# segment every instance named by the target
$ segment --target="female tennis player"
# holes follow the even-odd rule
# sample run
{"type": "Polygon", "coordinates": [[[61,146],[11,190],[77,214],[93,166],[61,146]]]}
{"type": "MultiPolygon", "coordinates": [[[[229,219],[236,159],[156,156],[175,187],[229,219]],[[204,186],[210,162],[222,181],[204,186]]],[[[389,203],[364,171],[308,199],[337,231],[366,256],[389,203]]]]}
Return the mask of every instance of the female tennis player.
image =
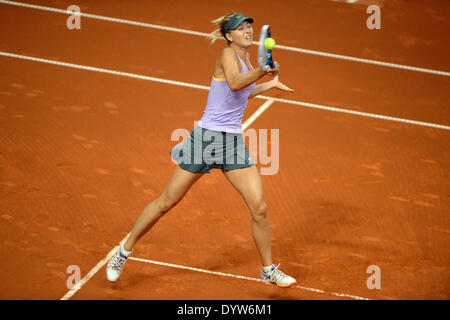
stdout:
{"type": "Polygon", "coordinates": [[[218,28],[210,34],[211,43],[223,37],[227,43],[217,58],[206,107],[202,117],[185,141],[175,146],[171,151],[171,156],[178,163],[163,193],[147,206],[139,216],[129,236],[108,263],[106,273],[109,281],[115,281],[119,278],[125,263],[137,241],[153,227],[159,219],[178,203],[198,179],[213,168],[221,169],[228,180],[239,192],[249,208],[252,218],[252,234],[262,262],[261,277],[263,282],[276,284],[281,287],[290,287],[296,283],[295,279],[283,273],[272,261],[270,227],[269,218],[263,192],[260,176],[250,156],[242,135],[242,119],[248,100],[272,88],[292,92],[292,90],[278,80],[279,65],[275,62],[275,67],[264,70],[260,67],[253,68],[249,60],[248,48],[252,45],[253,36],[252,19],[240,13],[232,13],[212,21],[218,28]],[[266,75],[275,76],[272,80],[256,85],[256,81],[266,75]]]}

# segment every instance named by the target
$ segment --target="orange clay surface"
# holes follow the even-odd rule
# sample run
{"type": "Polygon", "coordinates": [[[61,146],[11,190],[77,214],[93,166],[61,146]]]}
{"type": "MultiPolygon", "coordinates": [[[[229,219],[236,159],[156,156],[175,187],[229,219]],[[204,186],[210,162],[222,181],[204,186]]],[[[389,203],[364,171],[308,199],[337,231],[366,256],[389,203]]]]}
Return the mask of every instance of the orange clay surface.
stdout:
{"type": "MultiPolygon", "coordinates": [[[[79,265],[82,278],[126,236],[142,209],[162,192],[175,167],[168,152],[177,142],[170,139],[173,130],[180,128],[190,130],[203,113],[208,91],[16,59],[0,56],[0,290],[1,299],[59,299],[67,293],[67,266],[79,265]]],[[[256,129],[279,129],[279,173],[261,176],[271,219],[274,261],[305,287],[375,299],[450,299],[449,131],[274,102],[250,127],[256,129]],[[381,271],[381,290],[369,290],[366,285],[368,266],[377,264],[381,271]]],[[[254,18],[255,40],[262,25],[269,23],[278,44],[445,71],[450,71],[448,38],[450,3],[445,1],[381,1],[382,30],[367,30],[365,5],[325,1],[277,1],[274,14],[265,8],[273,2],[253,1],[166,1],[76,1],[83,12],[204,32],[214,30],[210,20],[235,10],[254,18]]],[[[103,68],[208,86],[221,42],[211,45],[202,37],[84,18],[79,31],[66,29],[66,15],[0,4],[0,51],[103,68]]],[[[275,49],[274,56],[281,66],[279,79],[295,90],[295,94],[269,91],[266,95],[450,126],[450,78],[275,49]]],[[[167,215],[136,245],[133,257],[258,278],[260,262],[251,234],[251,217],[244,202],[218,169],[199,179],[180,204],[167,215]]],[[[104,265],[71,299],[348,299],[297,288],[283,289],[254,282],[150,264],[131,260],[117,284],[107,282],[104,265]]],[[[30,1],[26,2],[65,10],[72,1],[30,1]]],[[[248,105],[244,121],[265,101],[253,98],[248,105]]],[[[250,49],[252,65],[256,65],[256,45],[250,49]]]]}

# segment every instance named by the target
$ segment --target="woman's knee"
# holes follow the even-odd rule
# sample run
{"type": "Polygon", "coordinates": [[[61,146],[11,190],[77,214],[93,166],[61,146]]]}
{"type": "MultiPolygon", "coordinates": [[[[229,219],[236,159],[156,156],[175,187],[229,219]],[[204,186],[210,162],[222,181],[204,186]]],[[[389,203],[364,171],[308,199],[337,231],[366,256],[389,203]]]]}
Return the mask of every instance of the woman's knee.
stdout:
{"type": "Polygon", "coordinates": [[[253,207],[252,214],[252,218],[255,222],[259,222],[267,219],[268,217],[268,211],[266,203],[264,200],[259,200],[253,207]]]}
{"type": "Polygon", "coordinates": [[[158,199],[157,207],[158,205],[158,211],[162,213],[166,213],[167,212],[176,205],[179,201],[179,199],[177,199],[174,197],[168,195],[162,194],[158,199]]]}

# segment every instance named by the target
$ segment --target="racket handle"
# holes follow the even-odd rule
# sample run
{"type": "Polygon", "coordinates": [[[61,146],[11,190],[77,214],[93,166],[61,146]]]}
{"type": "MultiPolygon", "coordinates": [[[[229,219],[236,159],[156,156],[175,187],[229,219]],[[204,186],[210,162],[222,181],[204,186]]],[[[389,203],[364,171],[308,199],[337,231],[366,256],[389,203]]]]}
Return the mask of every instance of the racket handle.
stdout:
{"type": "Polygon", "coordinates": [[[275,69],[275,63],[273,63],[272,54],[272,50],[267,50],[267,59],[266,61],[267,65],[273,69],[275,69]]]}
{"type": "Polygon", "coordinates": [[[272,58],[271,50],[268,51],[269,56],[269,58],[268,56],[270,62],[269,63],[268,65],[273,69],[275,68],[275,65],[272,58]]]}

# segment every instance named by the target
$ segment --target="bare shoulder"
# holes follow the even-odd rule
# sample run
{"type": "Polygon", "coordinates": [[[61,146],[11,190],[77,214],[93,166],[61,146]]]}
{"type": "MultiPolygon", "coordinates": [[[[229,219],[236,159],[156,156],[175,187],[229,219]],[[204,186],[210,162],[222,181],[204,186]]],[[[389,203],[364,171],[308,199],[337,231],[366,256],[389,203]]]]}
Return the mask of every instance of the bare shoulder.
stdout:
{"type": "Polygon", "coordinates": [[[239,60],[238,60],[235,52],[232,48],[228,47],[222,50],[219,57],[220,62],[223,68],[224,67],[227,65],[235,66],[239,66],[239,60]]]}
{"type": "Polygon", "coordinates": [[[226,47],[222,50],[222,54],[234,54],[234,50],[230,47],[228,47],[230,46],[226,47]]]}
{"type": "Polygon", "coordinates": [[[220,60],[226,59],[226,60],[230,59],[230,58],[235,56],[235,53],[233,49],[229,47],[227,47],[223,49],[220,54],[219,57],[220,60]]]}

